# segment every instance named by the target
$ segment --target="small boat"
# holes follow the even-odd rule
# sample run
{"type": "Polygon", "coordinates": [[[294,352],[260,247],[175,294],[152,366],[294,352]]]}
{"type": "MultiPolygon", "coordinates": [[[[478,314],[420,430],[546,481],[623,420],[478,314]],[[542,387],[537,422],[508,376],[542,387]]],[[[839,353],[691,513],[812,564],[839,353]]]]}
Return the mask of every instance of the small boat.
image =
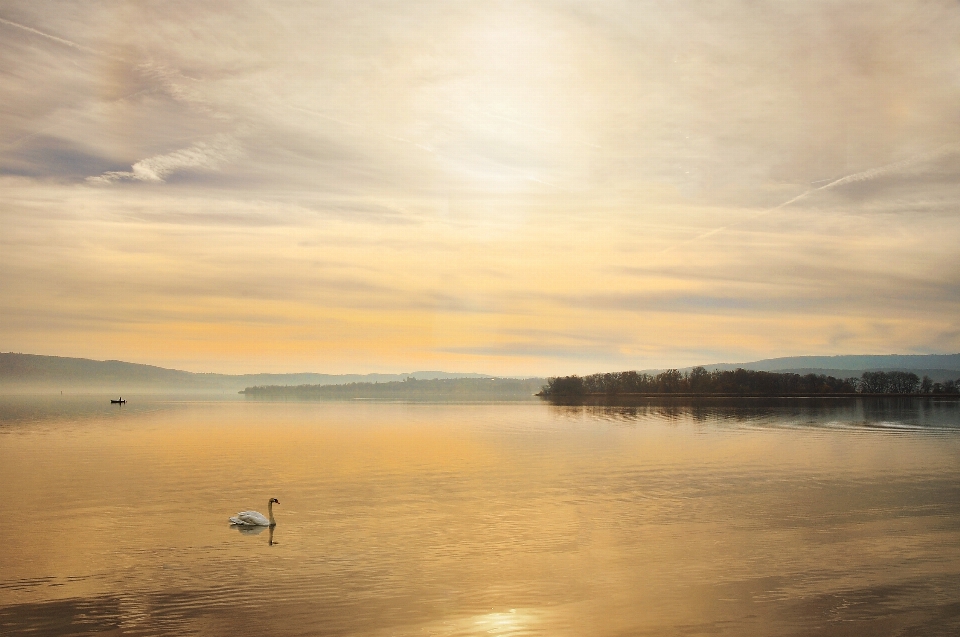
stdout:
{"type": "Polygon", "coordinates": [[[121,396],[118,400],[111,399],[111,404],[125,404],[127,400],[123,400],[121,396]]]}

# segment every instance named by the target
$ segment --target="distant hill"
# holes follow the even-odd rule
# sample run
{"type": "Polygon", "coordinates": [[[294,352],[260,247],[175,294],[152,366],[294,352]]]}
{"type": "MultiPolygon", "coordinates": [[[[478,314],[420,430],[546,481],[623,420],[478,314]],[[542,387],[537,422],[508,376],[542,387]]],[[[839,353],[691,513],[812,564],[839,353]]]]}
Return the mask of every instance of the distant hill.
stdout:
{"type": "MultiPolygon", "coordinates": [[[[866,371],[904,371],[916,373],[920,377],[926,375],[936,382],[960,379],[960,353],[946,355],[854,355],[786,357],[739,363],[719,363],[699,365],[710,371],[715,370],[728,371],[740,368],[748,370],[804,374],[821,374],[838,378],[859,377],[866,371]]],[[[655,374],[664,371],[664,369],[639,370],[640,372],[655,374]]],[[[694,366],[679,368],[680,372],[689,372],[694,366]]]]}
{"type": "MultiPolygon", "coordinates": [[[[246,388],[259,386],[344,385],[351,383],[386,383],[402,381],[410,377],[420,380],[465,378],[488,379],[490,375],[475,373],[453,373],[438,371],[422,371],[394,374],[347,374],[339,375],[310,373],[234,375],[190,372],[134,363],[12,353],[0,353],[0,392],[48,392],[52,391],[124,393],[131,392],[235,393],[246,388]]],[[[732,370],[741,367],[748,370],[823,374],[840,378],[859,376],[865,371],[912,371],[920,376],[927,375],[938,382],[960,378],[960,354],[944,355],[873,355],[811,356],[776,358],[744,363],[721,363],[702,366],[707,369],[732,370]]],[[[651,374],[664,370],[640,370],[651,374]]]]}
{"type": "Polygon", "coordinates": [[[247,387],[270,385],[334,385],[362,382],[382,383],[403,380],[410,377],[420,380],[455,378],[489,378],[489,375],[474,373],[453,373],[438,371],[421,371],[397,374],[352,374],[339,375],[308,373],[234,375],[190,372],[134,363],[12,353],[0,353],[0,392],[92,391],[113,393],[136,392],[178,392],[235,393],[247,387]]]}
{"type": "Polygon", "coordinates": [[[945,355],[849,355],[827,356],[804,356],[767,359],[752,362],[735,364],[720,364],[702,365],[707,369],[731,370],[739,368],[761,371],[783,371],[803,369],[858,370],[882,371],[923,369],[936,370],[960,370],[960,354],[947,354],[945,355]]]}

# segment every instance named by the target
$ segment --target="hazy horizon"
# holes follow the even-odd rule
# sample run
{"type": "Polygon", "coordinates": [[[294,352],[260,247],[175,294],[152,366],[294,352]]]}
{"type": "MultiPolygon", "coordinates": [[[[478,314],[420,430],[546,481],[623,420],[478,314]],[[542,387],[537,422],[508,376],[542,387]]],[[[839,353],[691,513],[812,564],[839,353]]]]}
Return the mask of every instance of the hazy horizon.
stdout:
{"type": "Polygon", "coordinates": [[[947,353],[960,351],[960,121],[960,5],[945,0],[922,3],[838,2],[580,2],[449,3],[430,0],[416,3],[148,4],[82,2],[51,6],[14,0],[0,7],[0,226],[0,350],[136,362],[189,371],[363,373],[416,369],[541,376],[860,352],[947,353]]]}
{"type": "MultiPolygon", "coordinates": [[[[317,372],[306,369],[275,372],[247,372],[231,374],[209,369],[187,370],[114,359],[106,360],[39,355],[19,352],[0,352],[0,384],[14,389],[35,386],[40,389],[71,387],[70,383],[89,376],[106,373],[113,389],[128,365],[140,368],[138,373],[154,369],[159,373],[188,374],[201,380],[205,377],[244,378],[269,377],[264,381],[292,385],[312,384],[333,379],[343,382],[389,382],[412,377],[418,379],[449,378],[490,378],[498,375],[472,370],[412,370],[373,372],[317,372]]],[[[892,370],[909,371],[932,376],[935,381],[946,379],[953,380],[960,371],[960,353],[925,355],[842,355],[826,357],[812,356],[785,357],[752,361],[701,363],[694,365],[632,370],[643,373],[655,373],[672,369],[684,371],[700,366],[709,369],[731,370],[742,367],[751,370],[807,374],[812,373],[825,374],[841,378],[871,370],[892,370]]],[[[626,371],[630,370],[609,368],[586,371],[561,370],[550,374],[515,374],[498,377],[518,379],[545,379],[550,377],[626,371]]],[[[140,378],[132,382],[153,384],[171,381],[181,382],[186,379],[163,376],[167,380],[140,378]]],[[[105,381],[89,379],[95,385],[105,381]]]]}

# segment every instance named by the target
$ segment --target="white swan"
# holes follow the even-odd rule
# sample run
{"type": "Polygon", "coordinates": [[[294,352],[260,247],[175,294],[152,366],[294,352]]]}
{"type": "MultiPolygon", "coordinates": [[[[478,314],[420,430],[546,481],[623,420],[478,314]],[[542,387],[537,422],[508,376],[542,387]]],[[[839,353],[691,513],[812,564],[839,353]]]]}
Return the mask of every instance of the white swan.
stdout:
{"type": "Polygon", "coordinates": [[[275,498],[271,498],[268,503],[268,512],[269,518],[256,511],[245,511],[237,513],[235,516],[229,518],[230,523],[237,526],[247,526],[272,527],[276,525],[272,509],[274,503],[279,504],[279,500],[275,498]]]}

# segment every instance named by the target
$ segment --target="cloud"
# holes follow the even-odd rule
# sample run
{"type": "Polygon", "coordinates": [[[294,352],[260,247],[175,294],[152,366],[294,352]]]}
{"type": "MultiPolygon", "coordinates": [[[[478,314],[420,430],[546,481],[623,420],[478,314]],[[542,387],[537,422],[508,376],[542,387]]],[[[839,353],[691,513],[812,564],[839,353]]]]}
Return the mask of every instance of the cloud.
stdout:
{"type": "Polygon", "coordinates": [[[218,135],[208,142],[198,142],[189,147],[166,154],[149,157],[133,164],[130,171],[109,171],[97,176],[88,177],[87,182],[94,184],[109,184],[119,181],[128,180],[159,183],[165,181],[168,176],[178,171],[194,169],[217,170],[221,165],[239,157],[241,153],[240,145],[234,137],[227,135],[218,135]]]}
{"type": "Polygon", "coordinates": [[[181,73],[153,60],[149,60],[140,64],[136,68],[143,77],[157,84],[167,94],[175,100],[189,106],[199,112],[210,115],[219,119],[229,119],[229,115],[219,112],[213,108],[209,101],[199,90],[200,81],[186,76],[181,73]]]}
{"type": "Polygon", "coordinates": [[[606,366],[649,367],[805,353],[904,351],[934,343],[952,350],[957,342],[960,173],[960,85],[956,80],[960,3],[853,3],[768,3],[761,12],[748,0],[725,0],[709,13],[695,0],[658,5],[619,0],[588,3],[302,3],[279,9],[264,5],[84,3],[52,12],[35,2],[7,0],[2,15],[0,110],[0,314],[34,317],[0,326],[7,346],[28,351],[74,341],[73,352],[98,357],[121,356],[127,346],[156,342],[157,362],[204,348],[205,355],[285,367],[286,354],[312,358],[311,368],[343,371],[368,360],[407,369],[485,355],[489,371],[544,371],[606,366]],[[131,337],[123,344],[107,329],[95,346],[84,332],[85,316],[127,317],[131,337]],[[574,335],[605,336],[598,344],[574,335]]]}
{"type": "Polygon", "coordinates": [[[824,185],[809,189],[773,207],[765,209],[737,222],[717,227],[705,232],[685,241],[663,249],[661,253],[667,253],[679,247],[711,237],[734,227],[753,221],[803,200],[814,194],[850,184],[867,182],[904,171],[916,165],[957,152],[958,144],[944,144],[935,150],[910,157],[900,161],[847,175],[836,179],[830,180],[824,185]]]}
{"type": "Polygon", "coordinates": [[[42,37],[74,49],[80,51],[117,60],[121,60],[121,58],[117,58],[103,52],[77,43],[70,40],[64,39],[25,25],[1,18],[0,19],[0,24],[4,24],[42,37]]]}

